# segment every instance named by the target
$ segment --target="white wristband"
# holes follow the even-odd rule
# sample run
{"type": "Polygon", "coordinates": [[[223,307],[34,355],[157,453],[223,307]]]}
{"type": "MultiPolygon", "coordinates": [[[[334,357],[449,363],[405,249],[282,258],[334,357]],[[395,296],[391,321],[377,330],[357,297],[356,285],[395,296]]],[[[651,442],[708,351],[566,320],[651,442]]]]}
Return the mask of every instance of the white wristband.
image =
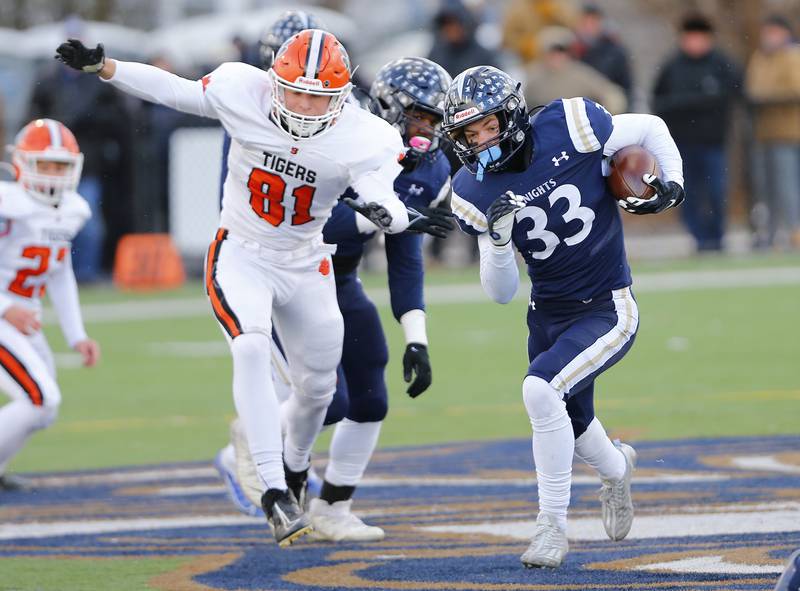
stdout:
{"type": "Polygon", "coordinates": [[[407,312],[400,317],[400,321],[405,335],[406,344],[414,343],[428,345],[426,330],[426,315],[424,311],[419,309],[415,309],[407,312]]]}

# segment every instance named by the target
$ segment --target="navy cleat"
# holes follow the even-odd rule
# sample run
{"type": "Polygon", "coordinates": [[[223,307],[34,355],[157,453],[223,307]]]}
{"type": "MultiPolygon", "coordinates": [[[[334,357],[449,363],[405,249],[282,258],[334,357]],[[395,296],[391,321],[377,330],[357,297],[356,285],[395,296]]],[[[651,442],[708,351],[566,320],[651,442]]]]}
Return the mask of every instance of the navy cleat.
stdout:
{"type": "Polygon", "coordinates": [[[283,548],[287,547],[301,537],[314,531],[310,519],[301,508],[291,490],[268,489],[261,498],[261,503],[278,545],[283,548]]]}

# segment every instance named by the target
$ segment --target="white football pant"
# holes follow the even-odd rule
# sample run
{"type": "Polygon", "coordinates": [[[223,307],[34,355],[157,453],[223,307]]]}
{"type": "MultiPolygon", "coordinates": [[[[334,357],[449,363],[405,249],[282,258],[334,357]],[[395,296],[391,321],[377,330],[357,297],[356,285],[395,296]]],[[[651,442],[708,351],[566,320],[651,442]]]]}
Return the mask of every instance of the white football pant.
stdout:
{"type": "Polygon", "coordinates": [[[0,319],[0,389],[10,397],[10,402],[0,408],[0,476],[4,473],[9,462],[22,448],[27,440],[35,431],[48,427],[56,418],[61,399],[60,391],[55,379],[55,368],[52,354],[44,336],[40,331],[30,337],[21,333],[4,319],[0,319]]]}
{"type": "Polygon", "coordinates": [[[215,314],[230,344],[233,361],[233,390],[236,409],[245,431],[253,459],[267,488],[286,489],[283,464],[284,460],[290,470],[299,471],[309,467],[311,448],[322,427],[327,408],[335,390],[337,365],[340,361],[343,337],[343,323],[337,302],[329,248],[319,240],[293,251],[274,251],[251,241],[240,240],[221,228],[209,249],[206,262],[206,289],[215,314]],[[286,414],[285,451],[281,439],[281,409],[273,382],[272,349],[272,319],[280,333],[288,362],[293,391],[283,410],[286,414]]]}

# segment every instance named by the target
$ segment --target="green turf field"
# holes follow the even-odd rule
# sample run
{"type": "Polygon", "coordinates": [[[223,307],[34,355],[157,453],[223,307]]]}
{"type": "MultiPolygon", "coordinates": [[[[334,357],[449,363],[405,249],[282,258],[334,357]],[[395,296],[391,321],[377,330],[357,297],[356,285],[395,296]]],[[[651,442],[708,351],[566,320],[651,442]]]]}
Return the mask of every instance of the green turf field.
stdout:
{"type": "MultiPolygon", "coordinates": [[[[797,432],[797,405],[800,400],[800,342],[797,322],[800,315],[800,285],[796,284],[650,291],[638,295],[641,321],[638,339],[630,354],[597,382],[597,412],[610,432],[637,439],[792,433],[797,432]]],[[[232,415],[230,363],[221,334],[209,311],[187,318],[122,320],[88,324],[88,331],[104,347],[101,366],[93,370],[69,367],[70,356],[63,357],[59,378],[65,400],[56,426],[35,436],[11,467],[19,471],[43,471],[209,459],[226,440],[227,423],[232,415]]],[[[392,407],[382,434],[381,445],[404,445],[461,440],[525,436],[530,432],[519,388],[527,366],[524,298],[503,306],[484,300],[465,303],[433,303],[428,308],[434,386],[415,401],[406,397],[401,377],[402,335],[387,306],[381,306],[392,355],[387,375],[392,407]]],[[[798,267],[800,258],[786,254],[742,259],[708,258],[690,261],[647,263],[634,268],[640,279],[655,277],[668,271],[696,272],[698,277],[717,270],[737,270],[745,280],[751,269],[798,267]]],[[[191,284],[174,293],[137,296],[103,288],[85,289],[81,297],[86,304],[143,300],[203,298],[200,284],[191,284]]],[[[477,285],[477,270],[429,272],[428,285],[477,285]]],[[[57,354],[65,352],[57,326],[46,329],[57,354]]],[[[385,287],[385,279],[380,275],[364,278],[368,288],[385,287]]]]}

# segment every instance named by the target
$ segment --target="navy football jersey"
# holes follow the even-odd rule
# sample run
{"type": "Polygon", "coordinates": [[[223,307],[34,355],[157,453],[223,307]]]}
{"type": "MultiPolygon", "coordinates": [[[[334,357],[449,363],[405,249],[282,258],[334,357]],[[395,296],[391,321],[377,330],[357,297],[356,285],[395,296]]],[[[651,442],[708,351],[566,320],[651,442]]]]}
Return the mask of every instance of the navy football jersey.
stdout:
{"type": "Polygon", "coordinates": [[[463,167],[453,178],[452,206],[463,231],[476,235],[488,231],[486,211],[494,200],[509,190],[522,197],[526,204],[517,214],[512,236],[513,243],[526,262],[532,283],[532,299],[587,300],[605,291],[625,287],[631,284],[630,270],[626,258],[621,220],[615,199],[608,192],[602,170],[603,148],[613,128],[611,115],[600,105],[590,100],[578,97],[553,101],[536,114],[530,130],[534,148],[532,161],[524,172],[488,172],[481,183],[463,167]]]}
{"type": "MultiPolygon", "coordinates": [[[[403,314],[413,309],[424,309],[423,285],[424,269],[421,234],[405,232],[385,235],[385,244],[391,304],[394,316],[399,319],[403,314]]],[[[448,195],[450,168],[449,162],[441,150],[437,150],[431,158],[422,160],[414,170],[401,172],[395,180],[394,185],[395,192],[407,206],[415,208],[436,205],[448,195]]],[[[325,242],[338,245],[333,257],[334,267],[339,274],[343,270],[354,271],[360,259],[366,242],[376,235],[378,231],[366,234],[358,232],[355,211],[343,202],[335,206],[329,219],[323,228],[323,235],[325,242]]],[[[355,193],[349,188],[343,196],[355,198],[355,193]]]]}

